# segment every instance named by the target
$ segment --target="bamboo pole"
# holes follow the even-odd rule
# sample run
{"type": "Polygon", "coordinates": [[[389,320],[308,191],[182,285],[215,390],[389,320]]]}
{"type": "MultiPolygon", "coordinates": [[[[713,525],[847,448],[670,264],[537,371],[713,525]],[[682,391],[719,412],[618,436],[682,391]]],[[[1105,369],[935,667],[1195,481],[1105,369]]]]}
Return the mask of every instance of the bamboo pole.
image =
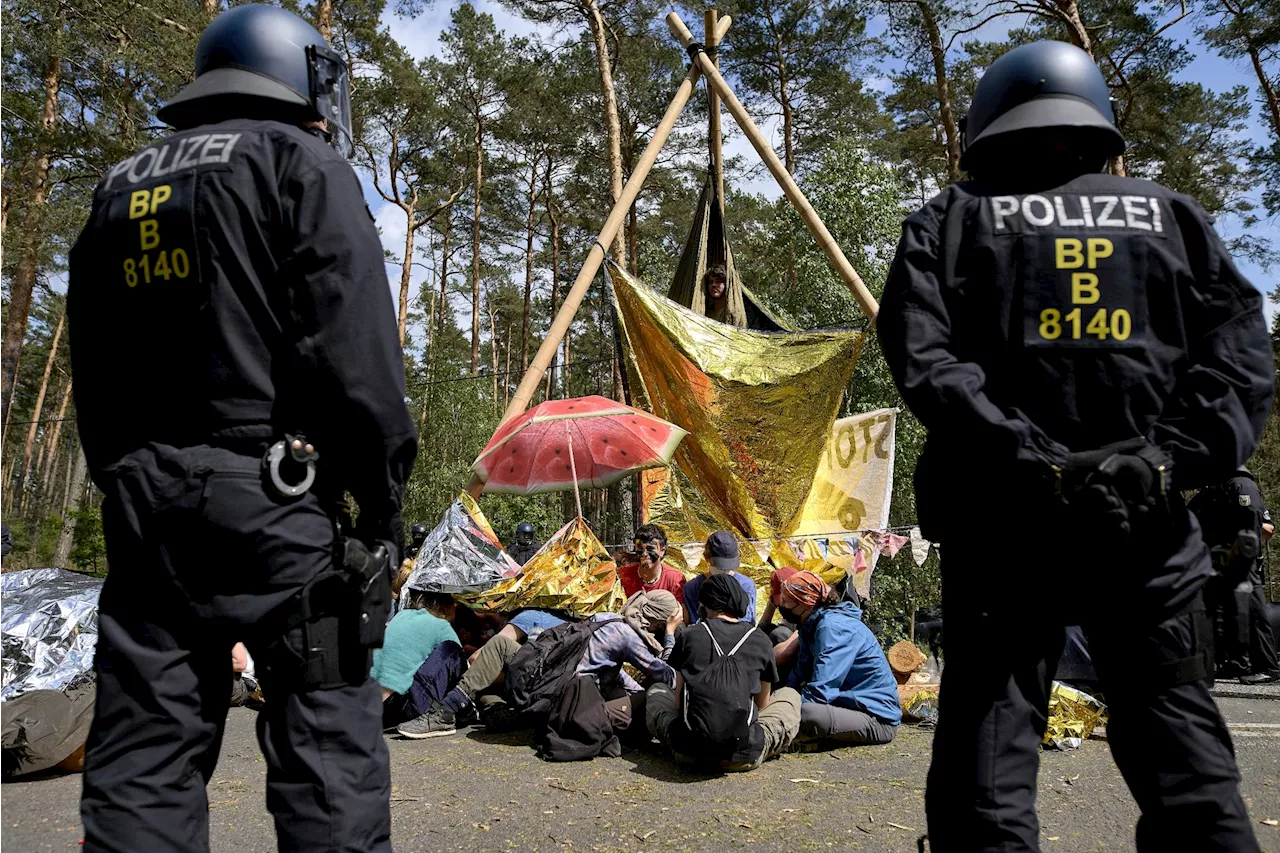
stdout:
{"type": "MultiPolygon", "coordinates": [[[[590,250],[572,286],[567,292],[552,324],[523,377],[501,420],[499,427],[526,410],[561,341],[568,330],[581,303],[605,256],[603,247],[610,246],[618,233],[647,176],[692,94],[700,72],[696,62],[690,68],[641,156],[590,250]]],[[[483,482],[474,473],[465,490],[476,499],[483,490],[483,482]]],[[[731,18],[727,16],[719,20],[717,36],[723,38],[731,23],[731,18]]]]}
{"type": "MultiPolygon", "coordinates": [[[[721,119],[720,100],[714,88],[708,80],[709,134],[713,173],[722,216],[725,208],[723,146],[721,119]]],[[[720,41],[717,31],[718,12],[713,6],[704,12],[705,43],[710,51],[714,51],[720,41]]],[[[714,66],[719,69],[718,53],[713,60],[714,66]]]]}
{"type": "MultiPolygon", "coordinates": [[[[698,51],[694,62],[723,101],[725,105],[781,187],[788,200],[796,210],[866,315],[873,321],[878,313],[878,303],[847,259],[833,237],[738,99],[704,51],[698,51]]],[[[695,40],[677,12],[672,12],[665,18],[669,28],[683,47],[688,48],[695,40]]]]}

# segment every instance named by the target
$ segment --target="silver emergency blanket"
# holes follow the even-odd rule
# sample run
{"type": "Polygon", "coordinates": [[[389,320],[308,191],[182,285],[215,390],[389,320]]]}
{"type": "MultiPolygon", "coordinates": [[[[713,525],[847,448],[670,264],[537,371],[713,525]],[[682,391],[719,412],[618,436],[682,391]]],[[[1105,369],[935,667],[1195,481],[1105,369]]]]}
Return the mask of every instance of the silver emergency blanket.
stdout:
{"type": "Polygon", "coordinates": [[[98,602],[103,580],[58,568],[50,568],[0,573],[0,633],[2,637],[3,673],[0,701],[7,701],[33,690],[64,691],[93,679],[92,668],[98,629],[98,602]]]}
{"type": "Polygon", "coordinates": [[[416,556],[413,571],[404,586],[409,589],[454,594],[484,592],[505,578],[519,574],[520,567],[507,553],[475,501],[464,492],[449,508],[439,524],[427,537],[416,556]]]}

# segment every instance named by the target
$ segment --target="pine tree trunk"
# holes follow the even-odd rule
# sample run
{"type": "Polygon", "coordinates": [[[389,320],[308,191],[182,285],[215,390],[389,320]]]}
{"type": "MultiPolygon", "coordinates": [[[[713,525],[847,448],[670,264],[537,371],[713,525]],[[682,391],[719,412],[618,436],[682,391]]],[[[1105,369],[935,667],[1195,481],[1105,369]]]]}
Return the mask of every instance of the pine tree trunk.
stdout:
{"type": "MultiPolygon", "coordinates": [[[[45,430],[44,438],[40,441],[38,450],[28,478],[32,479],[45,468],[46,460],[49,455],[51,435],[56,435],[56,429],[61,413],[51,420],[54,425],[52,430],[45,430]]],[[[65,393],[59,381],[55,388],[53,398],[61,403],[65,401],[65,393]]]]}
{"type": "Polygon", "coordinates": [[[529,362],[529,355],[531,316],[531,304],[533,277],[533,258],[536,217],[537,191],[537,160],[536,157],[530,170],[528,201],[528,210],[526,226],[525,268],[526,274],[522,313],[521,342],[521,365],[523,370],[527,370],[529,362]]]}
{"type": "MultiPolygon", "coordinates": [[[[86,491],[85,485],[87,469],[87,461],[82,447],[77,446],[77,452],[70,479],[67,504],[74,500],[74,508],[77,512],[83,505],[86,491]]],[[[66,505],[64,505],[63,524],[58,541],[53,562],[55,567],[67,567],[70,558],[77,520],[73,514],[67,512],[66,505]]]]}
{"type": "Polygon", "coordinates": [[[499,411],[498,404],[498,339],[496,333],[496,313],[493,308],[491,293],[487,299],[488,307],[487,313],[489,319],[491,339],[491,361],[493,410],[496,415],[499,411]]]}
{"type": "Polygon", "coordinates": [[[478,113],[475,118],[474,156],[475,160],[474,188],[475,192],[472,249],[472,327],[471,354],[471,370],[473,375],[478,375],[479,360],[480,310],[480,272],[481,226],[483,175],[483,123],[478,113]]]}
{"type": "Polygon", "coordinates": [[[7,439],[10,409],[16,388],[20,356],[26,333],[42,240],[42,228],[48,176],[51,166],[52,131],[57,122],[60,85],[60,59],[56,52],[49,58],[44,84],[44,104],[40,142],[43,150],[37,156],[31,183],[31,198],[24,222],[18,248],[19,258],[11,279],[7,317],[0,359],[3,363],[0,403],[3,407],[3,438],[7,439]]]}
{"type": "Polygon", "coordinates": [[[1270,116],[1273,132],[1277,141],[1280,142],[1280,99],[1278,99],[1276,90],[1264,69],[1258,48],[1250,41],[1248,48],[1248,52],[1263,92],[1270,116]]]}
{"type": "MultiPolygon", "coordinates": [[[[549,317],[554,319],[558,309],[559,256],[560,244],[559,221],[554,210],[554,201],[552,183],[552,164],[548,158],[545,189],[545,205],[548,219],[551,225],[551,296],[549,317]]],[[[554,384],[555,360],[553,359],[547,377],[547,399],[551,399],[554,384]]]]}
{"type": "MultiPolygon", "coordinates": [[[[8,224],[9,220],[9,193],[0,191],[0,249],[4,248],[4,226],[8,224]]],[[[8,165],[7,163],[0,163],[0,187],[4,187],[4,172],[8,165]]]]}
{"type": "Polygon", "coordinates": [[[505,363],[503,377],[503,411],[505,411],[510,401],[510,393],[511,387],[510,383],[511,367],[511,327],[508,322],[506,330],[505,351],[505,363]]]}
{"type": "Polygon", "coordinates": [[[960,160],[961,154],[958,128],[954,114],[946,63],[945,49],[936,19],[929,4],[930,0],[918,0],[917,4],[929,40],[934,66],[936,91],[946,144],[949,182],[955,182],[961,179],[960,160]]]}
{"type": "Polygon", "coordinates": [[[316,28],[327,42],[331,43],[332,39],[333,11],[333,0],[318,0],[316,7],[316,28]]]}
{"type": "MultiPolygon", "coordinates": [[[[615,204],[621,196],[624,182],[623,177],[621,146],[621,128],[603,17],[596,0],[583,0],[593,38],[603,97],[603,107],[608,147],[611,197],[615,204]]],[[[620,267],[625,265],[624,233],[618,232],[613,244],[613,260],[620,267]]]]}
{"type": "Polygon", "coordinates": [[[56,465],[63,423],[65,422],[68,405],[72,398],[73,379],[68,381],[67,385],[63,392],[57,418],[51,438],[47,444],[50,449],[48,459],[42,469],[41,477],[46,493],[48,492],[48,485],[56,465]]]}
{"type": "Polygon", "coordinates": [[[400,346],[403,350],[406,335],[409,293],[411,279],[413,254],[415,241],[415,212],[418,193],[416,187],[410,189],[410,201],[398,203],[406,216],[406,234],[401,269],[398,311],[398,326],[400,346]]]}
{"type": "Polygon", "coordinates": [[[30,470],[36,437],[39,431],[40,421],[49,381],[58,352],[60,341],[65,323],[66,314],[65,307],[61,314],[52,339],[41,382],[33,410],[23,449],[23,453],[18,475],[18,486],[17,505],[20,512],[25,506],[29,483],[30,470]]]}
{"type": "Polygon", "coordinates": [[[439,312],[437,330],[437,336],[443,338],[448,304],[448,270],[452,221],[452,206],[445,211],[445,217],[442,242],[442,255],[440,277],[440,291],[439,312]]]}

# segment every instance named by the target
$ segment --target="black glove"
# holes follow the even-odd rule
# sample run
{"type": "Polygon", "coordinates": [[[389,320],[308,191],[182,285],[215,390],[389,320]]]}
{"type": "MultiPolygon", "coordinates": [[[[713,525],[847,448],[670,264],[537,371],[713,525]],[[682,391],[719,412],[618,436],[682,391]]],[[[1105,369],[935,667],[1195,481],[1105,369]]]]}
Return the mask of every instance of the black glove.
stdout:
{"type": "Polygon", "coordinates": [[[1098,451],[1073,455],[1068,466],[1083,475],[1070,502],[1083,512],[1097,519],[1106,527],[1124,534],[1131,533],[1134,527],[1149,518],[1154,510],[1163,505],[1167,486],[1167,475],[1171,466],[1168,457],[1160,449],[1148,445],[1134,452],[1110,452],[1100,460],[1098,451]]]}

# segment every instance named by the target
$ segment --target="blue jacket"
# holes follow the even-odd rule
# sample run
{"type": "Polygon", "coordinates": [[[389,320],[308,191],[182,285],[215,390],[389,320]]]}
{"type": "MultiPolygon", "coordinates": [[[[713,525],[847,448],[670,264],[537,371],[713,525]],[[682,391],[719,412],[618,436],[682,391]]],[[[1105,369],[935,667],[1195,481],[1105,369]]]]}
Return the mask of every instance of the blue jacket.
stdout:
{"type": "Polygon", "coordinates": [[[885,655],[870,629],[861,620],[861,610],[851,602],[843,601],[834,605],[821,607],[800,626],[799,663],[788,678],[788,686],[800,690],[802,702],[827,704],[867,712],[888,724],[897,725],[902,720],[896,682],[885,655]]]}

